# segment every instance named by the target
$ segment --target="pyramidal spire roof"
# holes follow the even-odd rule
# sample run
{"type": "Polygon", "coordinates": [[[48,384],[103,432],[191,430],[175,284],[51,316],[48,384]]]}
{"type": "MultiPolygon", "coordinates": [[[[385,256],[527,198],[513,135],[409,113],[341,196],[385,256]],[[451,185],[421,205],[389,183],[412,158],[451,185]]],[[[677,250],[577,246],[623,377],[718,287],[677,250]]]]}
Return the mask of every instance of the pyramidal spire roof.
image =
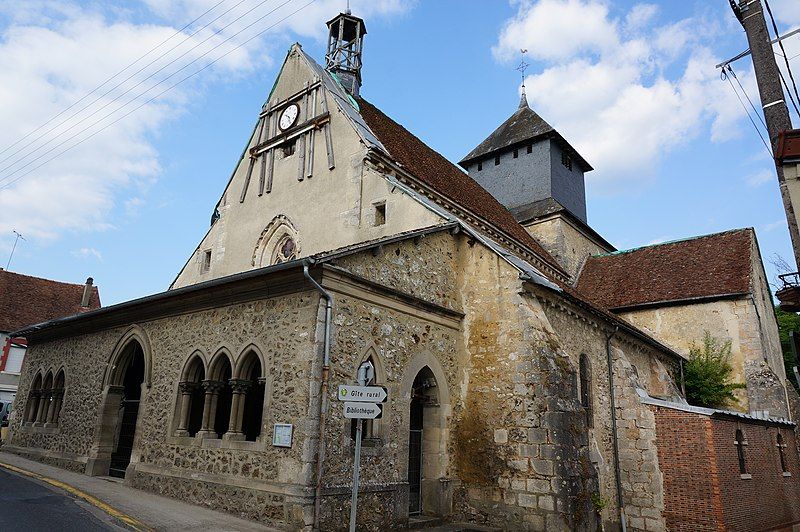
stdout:
{"type": "Polygon", "coordinates": [[[554,138],[565,148],[582,167],[582,171],[589,171],[593,169],[574,148],[546,121],[529,107],[524,87],[523,88],[518,109],[504,122],[482,142],[460,161],[460,166],[465,167],[477,159],[485,159],[497,153],[518,145],[522,145],[534,140],[544,137],[554,138]]]}

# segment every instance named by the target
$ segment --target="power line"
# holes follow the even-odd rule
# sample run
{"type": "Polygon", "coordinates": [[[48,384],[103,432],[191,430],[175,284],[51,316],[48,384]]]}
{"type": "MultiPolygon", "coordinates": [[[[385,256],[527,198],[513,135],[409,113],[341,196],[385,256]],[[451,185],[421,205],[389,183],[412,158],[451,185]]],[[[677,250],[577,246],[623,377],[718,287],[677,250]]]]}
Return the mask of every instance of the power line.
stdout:
{"type": "Polygon", "coordinates": [[[93,94],[112,80],[165,44],[181,33],[186,29],[227,0],[221,0],[216,4],[172,34],[172,35],[151,49],[128,65],[104,81],[92,90],[33,130],[29,132],[12,144],[5,147],[4,149],[0,150],[0,154],[4,153],[44,127],[57,118],[93,94]]]}
{"type": "MultiPolygon", "coordinates": [[[[77,142],[54,155],[37,166],[1,186],[0,191],[7,189],[13,184],[26,176],[67,152],[93,137],[104,130],[122,120],[139,109],[150,103],[185,81],[205,70],[231,53],[245,45],[288,19],[301,11],[317,0],[309,0],[309,1],[291,13],[267,27],[231,49],[193,73],[188,75],[145,102],[77,142]]],[[[292,0],[287,0],[284,5],[292,0]]]]}
{"type": "MultiPolygon", "coordinates": [[[[270,0],[262,0],[259,4],[241,14],[241,15],[183,53],[119,94],[111,100],[56,135],[51,139],[15,160],[0,169],[0,172],[4,172],[35,153],[54,141],[60,136],[74,128],[123,97],[134,89],[139,86],[205,43],[270,0]]],[[[242,0],[208,23],[187,37],[175,46],[126,78],[82,108],[43,133],[39,138],[34,139],[3,159],[0,159],[0,163],[4,162],[29,146],[35,143],[45,135],[55,130],[112,92],[178,47],[192,37],[220,18],[246,1],[242,0]]],[[[136,96],[132,101],[150,91],[171,76],[167,77],[136,96]]],[[[218,45],[211,48],[209,52],[220,46],[229,40],[229,38],[218,45]]],[[[195,62],[193,61],[172,74],[173,75],[195,62]]],[[[277,8],[268,13],[274,12],[277,8]]]]}
{"type": "MultiPolygon", "coordinates": [[[[778,40],[778,43],[784,58],[787,70],[794,89],[794,95],[800,103],[800,94],[798,91],[792,71],[790,66],[782,40],[778,40]]],[[[779,31],[768,0],[764,0],[764,3],[767,9],[776,37],[779,37],[779,31]]]]}
{"type": "Polygon", "coordinates": [[[798,103],[792,95],[785,78],[782,72],[778,68],[779,76],[793,106],[799,118],[800,116],[800,108],[798,108],[798,103]]]}
{"type": "MultiPolygon", "coordinates": [[[[123,104],[54,146],[50,150],[58,148],[62,146],[111,116],[115,114],[180,72],[193,64],[278,10],[294,0],[285,0],[285,1],[238,31],[177,70],[135,96],[123,104]]],[[[79,124],[90,118],[125,94],[125,92],[97,110],[82,119],[18,160],[0,169],[0,172],[4,172],[37,151],[53,142],[65,133],[79,124]]],[[[25,168],[35,163],[37,159],[33,159],[0,179],[1,183],[25,168]]]]}
{"type": "Polygon", "coordinates": [[[757,109],[740,81],[738,77],[730,65],[727,65],[727,69],[729,74],[735,79],[737,83],[752,109],[765,129],[768,129],[763,117],[761,113],[757,109]]]}
{"type": "MultiPolygon", "coordinates": [[[[762,141],[770,156],[773,157],[773,154],[762,133],[755,121],[753,119],[738,92],[732,82],[730,78],[726,73],[725,68],[727,68],[735,78],[735,76],[729,64],[721,71],[721,78],[728,81],[732,89],[744,110],[748,118],[762,141]]],[[[756,111],[756,115],[760,117],[760,116],[756,111]]],[[[745,95],[747,97],[746,92],[745,95]]],[[[0,190],[2,190],[1,186],[0,190]]]]}

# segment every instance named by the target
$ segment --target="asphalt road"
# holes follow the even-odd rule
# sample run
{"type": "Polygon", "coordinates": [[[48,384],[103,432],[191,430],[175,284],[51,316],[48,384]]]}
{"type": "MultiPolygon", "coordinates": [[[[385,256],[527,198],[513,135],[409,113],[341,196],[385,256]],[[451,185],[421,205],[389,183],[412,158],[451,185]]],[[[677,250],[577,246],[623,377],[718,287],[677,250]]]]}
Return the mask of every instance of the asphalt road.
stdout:
{"type": "Polygon", "coordinates": [[[59,490],[49,488],[33,479],[12,473],[0,468],[0,531],[24,531],[28,532],[49,531],[67,531],[84,532],[119,531],[124,529],[114,523],[112,518],[84,501],[74,498],[59,490]]]}

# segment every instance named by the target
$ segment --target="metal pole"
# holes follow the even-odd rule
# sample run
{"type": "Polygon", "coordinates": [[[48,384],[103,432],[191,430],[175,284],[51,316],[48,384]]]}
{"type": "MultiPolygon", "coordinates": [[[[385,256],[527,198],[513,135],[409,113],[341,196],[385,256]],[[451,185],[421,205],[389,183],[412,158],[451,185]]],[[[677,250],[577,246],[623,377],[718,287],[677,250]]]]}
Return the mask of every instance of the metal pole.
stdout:
{"type": "Polygon", "coordinates": [[[355,532],[356,528],[357,501],[360,476],[360,466],[361,442],[363,426],[363,420],[357,420],[356,440],[354,460],[353,486],[351,498],[350,521],[349,532],[355,532]]]}
{"type": "MultiPolygon", "coordinates": [[[[350,524],[349,528],[350,532],[355,532],[356,528],[357,501],[360,475],[360,464],[361,446],[363,423],[363,419],[357,419],[356,428],[356,440],[354,458],[353,487],[352,488],[350,516],[350,524]]],[[[368,373],[369,363],[364,363],[358,368],[357,381],[359,386],[364,386],[368,380],[367,373],[368,373]]]]}

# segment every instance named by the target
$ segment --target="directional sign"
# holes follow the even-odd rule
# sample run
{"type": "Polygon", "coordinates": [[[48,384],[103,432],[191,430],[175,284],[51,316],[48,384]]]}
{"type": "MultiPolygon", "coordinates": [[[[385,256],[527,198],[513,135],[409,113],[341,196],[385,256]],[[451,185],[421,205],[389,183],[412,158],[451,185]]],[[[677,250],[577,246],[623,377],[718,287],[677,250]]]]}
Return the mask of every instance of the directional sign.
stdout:
{"type": "Polygon", "coordinates": [[[372,403],[350,402],[344,402],[344,417],[350,419],[376,419],[381,417],[382,411],[381,405],[372,403]]]}
{"type": "Polygon", "coordinates": [[[386,402],[388,395],[385,388],[378,386],[358,386],[340,385],[338,389],[338,398],[340,401],[357,402],[381,403],[386,402]]]}

